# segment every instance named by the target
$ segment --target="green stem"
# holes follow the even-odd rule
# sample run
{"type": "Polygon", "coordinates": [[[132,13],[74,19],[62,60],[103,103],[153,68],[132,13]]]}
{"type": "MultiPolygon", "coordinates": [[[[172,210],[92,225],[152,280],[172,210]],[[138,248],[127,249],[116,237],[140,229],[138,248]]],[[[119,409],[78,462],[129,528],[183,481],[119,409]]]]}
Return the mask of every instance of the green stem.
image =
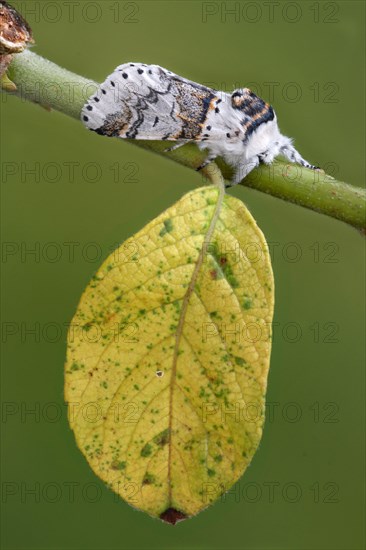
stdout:
{"type": "Polygon", "coordinates": [[[98,86],[98,84],[66,70],[28,50],[26,50],[20,54],[14,55],[14,58],[8,69],[8,75],[12,82],[16,84],[17,90],[12,93],[33,102],[38,103],[45,107],[57,110],[77,119],[80,119],[80,114],[82,107],[88,98],[94,93],[98,86]]]}
{"type": "MultiPolygon", "coordinates": [[[[270,166],[261,166],[251,172],[241,184],[341,220],[365,232],[366,226],[366,190],[336,180],[322,171],[317,172],[277,160],[270,166]]],[[[80,120],[80,112],[85,102],[95,91],[99,84],[61,68],[53,63],[27,50],[15,56],[8,70],[9,78],[18,86],[15,94],[49,108],[55,109],[80,120]]],[[[163,155],[177,162],[193,169],[201,164],[206,155],[194,145],[189,144],[170,153],[164,153],[166,142],[129,140],[133,144],[163,155]]],[[[231,179],[233,169],[220,159],[218,165],[226,179],[231,179]]],[[[212,180],[217,179],[214,173],[215,163],[206,168],[204,173],[212,180]]]]}

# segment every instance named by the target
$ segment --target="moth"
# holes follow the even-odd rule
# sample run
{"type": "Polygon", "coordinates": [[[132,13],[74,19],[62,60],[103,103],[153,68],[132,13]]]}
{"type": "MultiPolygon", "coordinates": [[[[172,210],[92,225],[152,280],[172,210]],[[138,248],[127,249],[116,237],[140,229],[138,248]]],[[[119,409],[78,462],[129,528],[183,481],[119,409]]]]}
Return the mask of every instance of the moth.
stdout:
{"type": "Polygon", "coordinates": [[[171,141],[176,143],[165,151],[171,151],[189,142],[194,142],[202,150],[208,149],[208,156],[196,170],[200,170],[219,156],[234,168],[233,185],[239,182],[261,163],[270,164],[278,155],[282,155],[291,162],[313,169],[318,169],[306,161],[294,147],[291,139],[281,134],[278,127],[276,114],[271,106],[247,88],[237,89],[230,94],[212,89],[186,79],[157,65],[148,65],[140,63],[127,63],[117,67],[87,102],[82,109],[81,118],[87,128],[102,135],[130,139],[171,141]]]}

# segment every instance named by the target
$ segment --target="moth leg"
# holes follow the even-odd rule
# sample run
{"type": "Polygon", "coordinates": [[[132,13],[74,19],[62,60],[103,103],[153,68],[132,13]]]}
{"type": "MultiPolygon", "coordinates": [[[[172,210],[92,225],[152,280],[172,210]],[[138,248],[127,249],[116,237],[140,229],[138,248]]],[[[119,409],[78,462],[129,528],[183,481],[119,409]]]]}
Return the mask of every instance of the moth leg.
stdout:
{"type": "Polygon", "coordinates": [[[233,178],[229,186],[228,187],[234,186],[235,185],[242,181],[248,174],[260,164],[260,157],[256,156],[252,158],[246,163],[244,164],[239,164],[235,166],[235,170],[233,178]]]}
{"type": "Polygon", "coordinates": [[[206,166],[212,162],[216,159],[217,155],[214,155],[207,157],[203,163],[194,170],[199,171],[206,167],[206,166]]]}
{"type": "Polygon", "coordinates": [[[164,153],[171,152],[179,148],[187,143],[186,141],[181,141],[183,142],[178,142],[176,143],[172,146],[168,148],[163,151],[164,153]]]}
{"type": "Polygon", "coordinates": [[[286,144],[281,148],[280,153],[291,162],[296,163],[310,169],[317,170],[321,169],[320,168],[316,166],[312,165],[302,157],[298,151],[294,148],[292,144],[286,144]]]}

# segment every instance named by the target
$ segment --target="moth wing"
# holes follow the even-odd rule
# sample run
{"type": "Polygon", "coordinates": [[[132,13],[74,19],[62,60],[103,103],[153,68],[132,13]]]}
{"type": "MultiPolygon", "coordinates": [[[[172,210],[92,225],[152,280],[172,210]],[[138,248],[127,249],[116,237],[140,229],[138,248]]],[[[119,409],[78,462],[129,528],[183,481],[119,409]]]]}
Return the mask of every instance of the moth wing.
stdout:
{"type": "Polygon", "coordinates": [[[225,128],[229,123],[227,113],[217,118],[217,123],[208,123],[219,112],[218,103],[223,111],[226,102],[223,102],[222,95],[229,96],[183,78],[159,66],[136,63],[126,63],[116,68],[84,106],[81,115],[84,124],[90,129],[102,135],[131,139],[152,140],[189,141],[220,140],[225,134],[225,128]],[[223,128],[221,120],[226,120],[223,128]]]}

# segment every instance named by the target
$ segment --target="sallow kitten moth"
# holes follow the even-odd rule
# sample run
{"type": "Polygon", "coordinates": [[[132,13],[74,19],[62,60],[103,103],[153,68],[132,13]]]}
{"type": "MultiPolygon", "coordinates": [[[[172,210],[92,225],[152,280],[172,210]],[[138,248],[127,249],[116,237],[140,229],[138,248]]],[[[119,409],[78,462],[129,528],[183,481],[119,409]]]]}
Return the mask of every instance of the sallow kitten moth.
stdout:
{"type": "Polygon", "coordinates": [[[252,170],[261,163],[270,164],[278,155],[282,155],[291,162],[313,169],[318,169],[306,161],[294,147],[291,139],[281,134],[278,127],[276,115],[272,107],[247,88],[238,89],[229,94],[212,89],[183,78],[160,66],[137,63],[127,63],[117,67],[82,108],[81,119],[87,128],[103,135],[128,139],[161,140],[176,142],[169,150],[175,149],[189,142],[195,142],[199,148],[208,150],[208,157],[197,169],[201,169],[220,155],[235,170],[232,184],[238,183],[252,170]]]}

